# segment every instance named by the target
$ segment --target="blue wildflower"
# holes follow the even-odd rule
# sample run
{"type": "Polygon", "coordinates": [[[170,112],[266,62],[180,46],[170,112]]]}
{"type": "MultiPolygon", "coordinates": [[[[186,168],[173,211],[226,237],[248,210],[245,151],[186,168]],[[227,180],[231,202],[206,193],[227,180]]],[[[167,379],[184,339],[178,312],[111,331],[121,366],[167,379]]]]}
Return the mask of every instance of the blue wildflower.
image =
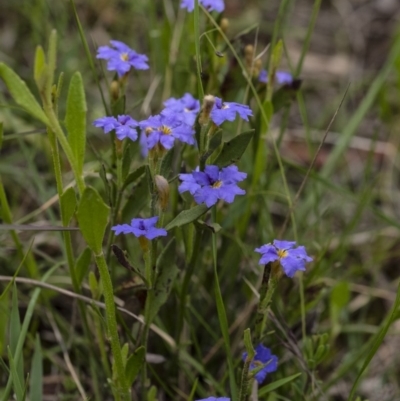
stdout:
{"type": "Polygon", "coordinates": [[[152,116],[147,119],[140,122],[139,125],[142,130],[142,134],[146,135],[146,142],[148,150],[153,149],[156,145],[160,145],[166,149],[170,149],[173,147],[175,139],[188,144],[195,144],[194,134],[195,133],[192,127],[184,123],[177,117],[172,115],[168,116],[160,115],[152,116]]]}
{"type": "Polygon", "coordinates": [[[287,276],[292,278],[297,271],[306,271],[305,263],[313,261],[313,259],[307,255],[304,245],[296,247],[296,242],[292,241],[288,241],[274,240],[272,244],[267,244],[255,249],[256,253],[257,252],[263,255],[258,263],[263,265],[271,262],[278,261],[283,269],[284,272],[287,276]]]}
{"type": "Polygon", "coordinates": [[[180,118],[182,122],[188,125],[192,126],[194,123],[197,115],[200,110],[200,101],[196,99],[190,94],[186,93],[183,97],[178,99],[174,98],[167,99],[164,103],[165,109],[160,113],[165,116],[170,116],[174,115],[179,118],[180,118]]]}
{"type": "Polygon", "coordinates": [[[215,103],[212,110],[210,115],[212,120],[215,124],[219,126],[225,121],[234,121],[236,117],[236,112],[244,120],[248,121],[248,117],[253,115],[251,110],[249,106],[233,102],[224,102],[219,98],[215,96],[215,103]]]}
{"type": "Polygon", "coordinates": [[[209,398],[198,400],[195,401],[229,401],[232,399],[225,397],[207,397],[209,398]]]}
{"type": "MultiPolygon", "coordinates": [[[[210,12],[213,11],[222,12],[225,8],[223,0],[199,0],[199,4],[201,5],[210,12]]],[[[188,12],[192,12],[194,10],[195,0],[182,0],[180,5],[180,9],[181,8],[187,9],[188,12]]]]}
{"type": "Polygon", "coordinates": [[[236,185],[238,182],[242,181],[247,177],[247,173],[239,172],[237,166],[231,166],[223,168],[220,170],[218,166],[210,165],[206,165],[204,172],[198,171],[194,171],[190,174],[180,174],[179,177],[182,182],[178,189],[180,193],[188,191],[193,195],[197,204],[205,203],[209,207],[217,203],[220,198],[228,203],[232,203],[236,195],[244,195],[245,191],[236,185]]]}
{"type": "MultiPolygon", "coordinates": [[[[288,85],[292,84],[294,79],[292,75],[288,72],[282,71],[277,71],[275,74],[275,80],[278,84],[283,85],[287,84],[288,85]]],[[[259,82],[266,83],[268,82],[268,73],[266,70],[262,70],[259,75],[258,78],[259,82]]]]}
{"type": "MultiPolygon", "coordinates": [[[[260,385],[265,379],[268,373],[276,372],[277,368],[278,360],[277,356],[273,355],[272,354],[270,349],[260,344],[255,348],[256,353],[253,360],[250,364],[250,371],[254,370],[262,365],[267,365],[261,369],[257,374],[256,372],[255,378],[260,385]]],[[[247,357],[247,352],[244,352],[242,358],[244,361],[247,357]]]]}
{"type": "Polygon", "coordinates": [[[122,42],[114,40],[110,40],[111,46],[102,46],[98,48],[97,55],[96,57],[99,59],[103,59],[107,60],[107,69],[110,71],[116,71],[119,77],[121,77],[130,71],[131,67],[140,70],[145,70],[149,68],[147,63],[148,59],[147,55],[139,54],[135,51],[122,42]]]}
{"type": "Polygon", "coordinates": [[[115,130],[117,138],[120,140],[122,140],[128,137],[130,140],[134,141],[138,138],[138,134],[136,128],[140,124],[128,115],[121,115],[116,118],[111,116],[112,117],[104,117],[97,119],[93,121],[93,125],[98,128],[102,128],[105,133],[109,133],[110,131],[115,130]]]}
{"type": "Polygon", "coordinates": [[[117,236],[122,233],[127,234],[133,234],[137,237],[144,237],[150,240],[160,236],[166,236],[168,232],[164,229],[155,227],[158,220],[158,216],[145,219],[138,218],[132,219],[131,224],[125,224],[113,226],[112,229],[117,236]]]}

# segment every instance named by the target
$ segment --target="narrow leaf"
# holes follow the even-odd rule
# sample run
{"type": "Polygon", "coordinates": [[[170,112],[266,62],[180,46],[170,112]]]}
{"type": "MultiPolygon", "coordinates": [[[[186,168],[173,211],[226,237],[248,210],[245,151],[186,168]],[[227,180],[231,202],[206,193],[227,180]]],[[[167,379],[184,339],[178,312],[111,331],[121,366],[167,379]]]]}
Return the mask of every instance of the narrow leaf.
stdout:
{"type": "Polygon", "coordinates": [[[37,46],[36,49],[35,53],[34,70],[34,79],[40,92],[43,91],[46,80],[47,67],[46,62],[45,52],[41,46],[37,46]]]}
{"type": "Polygon", "coordinates": [[[29,89],[26,84],[13,70],[3,63],[0,63],[0,77],[2,78],[11,94],[15,102],[23,108],[23,109],[46,125],[50,124],[49,123],[47,118],[41,107],[29,89]]]}
{"type": "Polygon", "coordinates": [[[261,388],[258,393],[258,397],[262,397],[272,391],[294,380],[299,377],[302,373],[298,373],[287,377],[273,382],[261,388]]]}
{"type": "Polygon", "coordinates": [[[134,354],[131,355],[128,359],[126,365],[126,379],[129,385],[133,385],[133,383],[139,373],[142,366],[145,361],[145,356],[146,352],[145,347],[141,346],[135,350],[134,354]]]}
{"type": "Polygon", "coordinates": [[[71,187],[66,190],[63,193],[60,198],[61,210],[61,214],[63,226],[68,226],[75,212],[77,202],[75,193],[74,189],[71,187]]]}
{"type": "Polygon", "coordinates": [[[30,377],[30,401],[43,401],[43,359],[40,341],[39,336],[36,336],[34,352],[32,360],[31,372],[30,377]]]}
{"type": "Polygon", "coordinates": [[[124,188],[125,188],[130,184],[137,180],[139,178],[145,173],[146,169],[145,165],[143,165],[141,166],[129,174],[124,182],[123,187],[124,188]]]}
{"type": "Polygon", "coordinates": [[[0,122],[0,149],[1,151],[4,136],[3,123],[4,122],[0,122]]]}
{"type": "Polygon", "coordinates": [[[133,188],[133,190],[124,207],[122,213],[122,221],[125,222],[130,220],[135,217],[149,204],[150,200],[149,181],[148,183],[149,178],[147,174],[142,177],[142,178],[133,188]]]}
{"type": "Polygon", "coordinates": [[[82,174],[84,161],[86,141],[86,118],[87,108],[85,94],[81,74],[77,71],[71,78],[68,92],[65,123],[68,133],[68,141],[71,147],[80,174],[82,174]]]}
{"type": "Polygon", "coordinates": [[[360,370],[354,383],[349,396],[348,401],[352,401],[354,397],[360,380],[364,372],[368,366],[378,349],[382,343],[391,325],[394,321],[398,319],[399,310],[400,306],[400,283],[397,289],[397,293],[395,301],[389,316],[383,323],[380,331],[374,339],[368,351],[363,364],[360,370]]]}
{"type": "Polygon", "coordinates": [[[20,376],[17,368],[11,351],[9,347],[8,350],[8,354],[10,366],[10,378],[11,378],[17,401],[23,401],[24,394],[24,390],[22,384],[25,381],[21,380],[20,381],[20,376]]]}
{"type": "Polygon", "coordinates": [[[228,142],[224,142],[223,146],[221,151],[214,161],[213,164],[220,167],[224,167],[237,162],[240,160],[254,134],[254,130],[250,130],[242,133],[237,136],[228,142]]]}
{"type": "Polygon", "coordinates": [[[175,150],[174,146],[166,153],[162,160],[160,170],[160,175],[167,178],[171,175],[172,165],[174,158],[175,150]]]}
{"type": "Polygon", "coordinates": [[[108,219],[109,208],[95,189],[91,187],[86,187],[83,193],[78,207],[77,216],[80,228],[83,236],[88,245],[96,255],[100,255],[102,252],[102,243],[108,219]]]}
{"type": "Polygon", "coordinates": [[[165,228],[167,231],[177,227],[183,226],[196,220],[200,217],[205,213],[207,212],[208,208],[205,204],[201,204],[187,210],[185,210],[180,213],[169,223],[167,225],[165,228]]]}
{"type": "MultiPolygon", "coordinates": [[[[17,289],[14,282],[12,297],[12,306],[10,320],[10,350],[13,356],[15,354],[17,345],[21,332],[21,324],[19,311],[18,306],[18,298],[17,289]]],[[[22,357],[14,360],[17,374],[18,374],[18,379],[20,383],[24,383],[24,374],[23,361],[22,357]]]]}

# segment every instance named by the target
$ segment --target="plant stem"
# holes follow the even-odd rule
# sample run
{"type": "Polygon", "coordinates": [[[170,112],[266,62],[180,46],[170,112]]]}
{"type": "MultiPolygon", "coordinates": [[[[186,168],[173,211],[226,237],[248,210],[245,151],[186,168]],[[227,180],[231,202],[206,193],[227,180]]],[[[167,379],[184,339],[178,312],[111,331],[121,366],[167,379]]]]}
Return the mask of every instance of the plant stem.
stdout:
{"type": "Polygon", "coordinates": [[[112,351],[114,359],[114,364],[115,370],[114,374],[116,381],[117,389],[115,393],[117,400],[123,400],[125,401],[130,399],[130,391],[129,386],[126,381],[125,370],[121,350],[120,342],[118,332],[112,282],[103,252],[100,254],[95,256],[96,263],[98,267],[103,286],[105,307],[106,307],[107,324],[110,338],[112,351]]]}
{"type": "Polygon", "coordinates": [[[255,324],[254,341],[260,343],[264,337],[268,315],[269,308],[272,300],[273,295],[276,289],[279,279],[279,263],[273,262],[273,263],[265,265],[263,277],[261,285],[260,294],[260,298],[257,311],[257,315],[255,324]]]}

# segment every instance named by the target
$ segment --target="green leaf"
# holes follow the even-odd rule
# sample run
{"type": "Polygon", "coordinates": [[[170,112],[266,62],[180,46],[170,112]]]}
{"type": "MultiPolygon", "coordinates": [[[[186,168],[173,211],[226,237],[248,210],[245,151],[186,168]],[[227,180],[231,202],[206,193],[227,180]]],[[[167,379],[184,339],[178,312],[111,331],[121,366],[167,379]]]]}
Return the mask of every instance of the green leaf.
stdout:
{"type": "Polygon", "coordinates": [[[125,180],[123,185],[123,189],[125,189],[128,185],[132,183],[142,176],[146,171],[146,167],[147,166],[143,165],[141,166],[129,174],[125,180]]]}
{"type": "Polygon", "coordinates": [[[7,287],[0,297],[0,316],[2,317],[0,320],[0,355],[3,355],[3,351],[5,350],[6,339],[6,335],[8,327],[10,311],[10,303],[8,293],[8,287],[9,289],[8,285],[7,287]]]}
{"type": "Polygon", "coordinates": [[[142,347],[137,348],[134,353],[128,359],[126,365],[126,377],[127,381],[130,386],[133,385],[134,381],[139,373],[142,366],[145,361],[145,357],[146,353],[145,347],[141,346],[142,347]]]}
{"type": "Polygon", "coordinates": [[[39,336],[37,334],[36,338],[34,352],[32,360],[31,372],[30,377],[30,401],[43,401],[43,358],[39,336]]]}
{"type": "Polygon", "coordinates": [[[210,141],[208,151],[201,155],[201,162],[205,163],[206,161],[214,152],[221,144],[222,140],[222,130],[218,130],[212,137],[210,141]]]}
{"type": "MultiPolygon", "coordinates": [[[[36,303],[41,293],[41,288],[37,287],[30,296],[28,306],[26,310],[20,334],[14,355],[13,354],[14,359],[22,358],[22,354],[23,346],[25,342],[29,326],[35,309],[36,303]]],[[[1,395],[1,401],[6,401],[9,399],[9,395],[11,391],[12,383],[12,378],[10,374],[7,383],[1,395]]],[[[58,263],[47,270],[43,275],[41,281],[46,282],[49,277],[60,267],[58,263]]]]}
{"type": "Polygon", "coordinates": [[[242,133],[237,136],[228,142],[224,142],[223,146],[221,151],[214,161],[213,164],[220,167],[224,167],[237,162],[240,160],[254,134],[254,130],[250,130],[242,133]]]}
{"type": "Polygon", "coordinates": [[[141,210],[145,208],[149,204],[150,200],[150,195],[148,179],[149,179],[147,173],[133,188],[133,190],[124,207],[122,213],[122,221],[127,221],[133,218],[137,217],[141,210]]]}
{"type": "Polygon", "coordinates": [[[151,299],[150,303],[149,320],[151,322],[157,314],[162,305],[167,301],[175,279],[179,271],[175,264],[176,253],[175,252],[175,239],[173,238],[164,249],[157,260],[157,268],[159,272],[154,288],[147,294],[151,299]]]}
{"type": "Polygon", "coordinates": [[[91,187],[86,187],[82,195],[77,212],[77,216],[80,228],[83,236],[88,245],[96,255],[100,255],[102,252],[102,244],[107,223],[108,220],[109,208],[95,189],[91,187]]]}
{"type": "Polygon", "coordinates": [[[0,122],[0,149],[1,151],[4,135],[3,126],[3,122],[0,122]]]}
{"type": "Polygon", "coordinates": [[[75,193],[74,189],[71,187],[66,190],[63,193],[60,198],[61,212],[62,222],[64,227],[68,226],[75,212],[77,202],[75,193]]]}
{"type": "MultiPolygon", "coordinates": [[[[17,289],[14,282],[12,296],[12,306],[10,320],[10,351],[14,356],[15,354],[19,338],[21,334],[21,324],[18,306],[18,298],[17,289]]],[[[17,374],[18,374],[18,379],[20,383],[24,383],[24,372],[23,361],[22,357],[20,357],[14,361],[17,374]]]]}
{"type": "Polygon", "coordinates": [[[205,204],[201,204],[187,210],[185,210],[178,214],[172,221],[167,224],[165,228],[167,231],[177,227],[183,226],[196,220],[200,217],[205,213],[207,212],[208,208],[205,204]]]}
{"type": "Polygon", "coordinates": [[[298,373],[287,377],[273,382],[261,388],[258,393],[258,397],[262,397],[266,395],[270,392],[275,390],[280,387],[294,380],[299,377],[302,373],[298,373]]]}
{"type": "Polygon", "coordinates": [[[86,116],[87,110],[85,94],[81,74],[77,71],[71,78],[68,92],[65,123],[68,133],[68,141],[71,147],[80,174],[82,174],[84,161],[86,141],[86,116]]]}
{"type": "Polygon", "coordinates": [[[282,56],[283,50],[283,43],[281,39],[275,44],[272,54],[272,70],[275,71],[277,70],[280,64],[282,56]]]}
{"type": "Polygon", "coordinates": [[[0,63],[0,77],[2,78],[11,94],[15,102],[19,105],[26,111],[34,117],[42,122],[46,125],[50,125],[47,118],[41,107],[29,89],[24,81],[6,65],[4,63],[0,63]]]}
{"type": "Polygon", "coordinates": [[[20,381],[20,376],[10,348],[8,348],[8,354],[10,366],[10,375],[15,393],[17,401],[23,401],[24,395],[24,390],[22,384],[23,383],[24,383],[23,377],[20,381]]]}
{"type": "Polygon", "coordinates": [[[147,401],[157,401],[157,389],[153,384],[149,390],[147,396],[147,401]]]}
{"type": "Polygon", "coordinates": [[[40,92],[43,91],[46,80],[47,71],[46,58],[45,53],[42,47],[37,45],[35,53],[34,70],[34,79],[40,92]]]}
{"type": "Polygon", "coordinates": [[[81,286],[82,282],[86,275],[88,271],[91,262],[92,256],[92,252],[87,246],[76,261],[76,265],[75,267],[77,279],[79,286],[81,286]]]}

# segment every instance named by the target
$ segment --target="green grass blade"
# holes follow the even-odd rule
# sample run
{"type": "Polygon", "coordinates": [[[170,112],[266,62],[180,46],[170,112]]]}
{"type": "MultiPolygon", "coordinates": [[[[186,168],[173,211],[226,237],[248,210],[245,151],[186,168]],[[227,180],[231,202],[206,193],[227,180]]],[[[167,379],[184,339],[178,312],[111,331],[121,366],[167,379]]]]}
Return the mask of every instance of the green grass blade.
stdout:
{"type": "Polygon", "coordinates": [[[35,342],[34,354],[33,354],[31,370],[30,379],[30,401],[43,401],[43,393],[42,389],[43,385],[43,358],[39,336],[37,336],[35,342]]]}
{"type": "Polygon", "coordinates": [[[266,395],[270,392],[275,390],[280,387],[294,380],[299,377],[302,373],[298,373],[288,377],[275,381],[263,387],[259,390],[258,395],[260,397],[262,397],[266,395]]]}
{"type": "Polygon", "coordinates": [[[23,381],[21,382],[17,366],[16,365],[10,348],[8,348],[8,354],[10,366],[10,375],[9,379],[12,382],[16,397],[17,401],[23,401],[24,395],[24,390],[22,385],[23,381]]]}
{"type": "MultiPolygon", "coordinates": [[[[10,320],[10,351],[14,356],[15,354],[19,338],[21,334],[21,327],[20,316],[18,306],[18,296],[16,287],[15,282],[13,286],[12,297],[12,304],[10,320]]],[[[23,361],[22,356],[18,358],[14,358],[15,370],[18,375],[18,381],[23,384],[24,380],[24,374],[23,361]]]]}
{"type": "MultiPolygon", "coordinates": [[[[219,283],[217,268],[217,251],[216,234],[214,233],[212,237],[213,260],[214,274],[214,288],[215,298],[220,326],[224,342],[229,374],[230,387],[231,393],[231,397],[233,401],[237,401],[239,396],[238,391],[237,384],[235,378],[234,366],[230,343],[228,322],[226,314],[225,306],[223,300],[221,290],[219,283]]],[[[213,221],[215,224],[216,220],[216,210],[215,205],[212,209],[213,221]]]]}
{"type": "Polygon", "coordinates": [[[397,290],[396,299],[393,306],[389,316],[383,324],[381,329],[375,338],[369,349],[368,353],[354,383],[349,396],[348,401],[352,401],[354,397],[359,383],[364,372],[368,366],[372,359],[375,354],[382,343],[391,325],[398,317],[399,310],[400,306],[400,283],[397,290]]]}
{"type": "MultiPolygon", "coordinates": [[[[15,360],[18,360],[22,354],[22,350],[28,330],[33,314],[38,299],[41,292],[41,288],[36,288],[33,292],[28,305],[22,326],[21,331],[16,348],[14,355],[13,355],[15,360]]],[[[8,379],[4,392],[2,395],[1,401],[7,401],[11,390],[12,382],[11,375],[8,379]]],[[[45,282],[55,271],[59,267],[58,263],[44,274],[41,281],[45,282]]]]}

